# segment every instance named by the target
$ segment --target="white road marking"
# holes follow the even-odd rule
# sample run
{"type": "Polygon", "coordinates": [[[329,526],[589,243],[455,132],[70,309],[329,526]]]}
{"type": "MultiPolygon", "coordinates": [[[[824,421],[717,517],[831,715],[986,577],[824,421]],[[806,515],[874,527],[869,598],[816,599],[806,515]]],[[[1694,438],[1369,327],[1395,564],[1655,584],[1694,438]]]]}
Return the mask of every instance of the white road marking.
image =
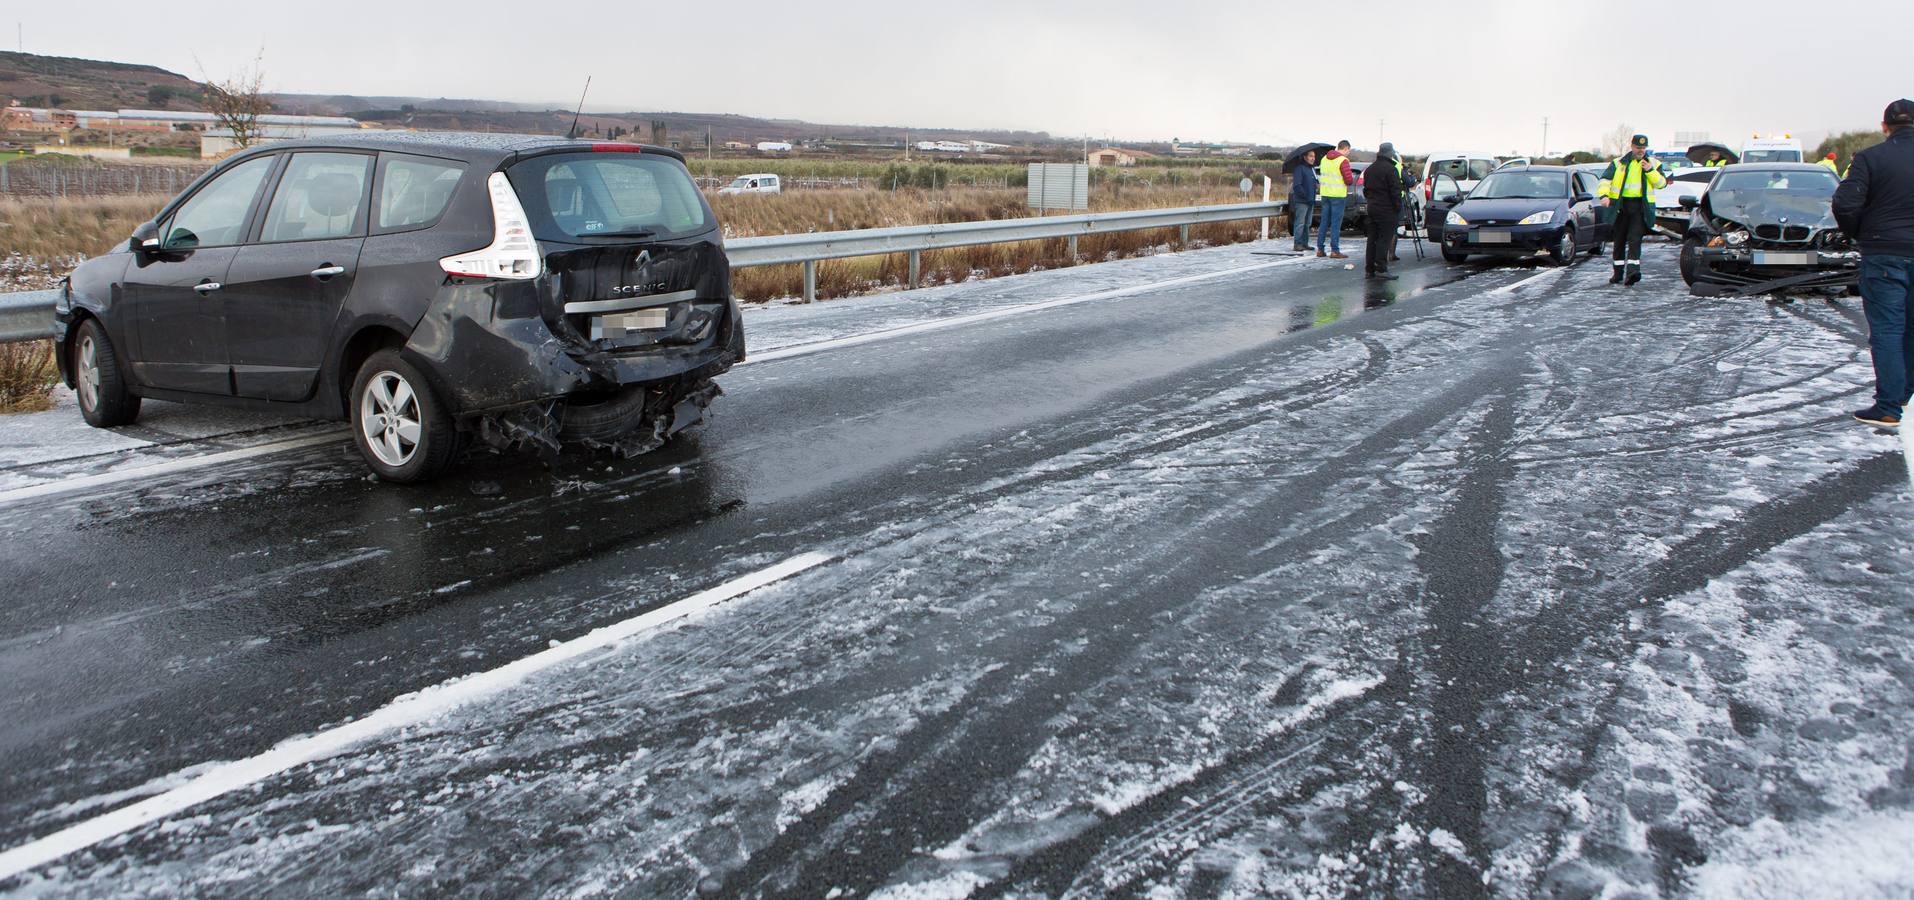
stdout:
{"type": "Polygon", "coordinates": [[[1547,269],[1508,285],[1484,292],[1483,297],[1495,297],[1509,295],[1524,287],[1546,279],[1551,281],[1567,271],[1566,267],[1547,269]]]}
{"type": "Polygon", "coordinates": [[[69,478],[0,491],[0,504],[65,492],[149,477],[331,443],[337,443],[349,435],[346,430],[338,430],[324,433],[232,450],[175,459],[149,465],[69,478]]]}
{"type": "Polygon", "coordinates": [[[491,670],[448,681],[393,700],[367,716],[321,733],[285,741],[257,756],[218,765],[174,789],[71,826],[37,840],[0,852],[0,881],[43,864],[168,817],[196,805],[259,782],[300,765],[328,757],[387,732],[417,724],[502,691],[539,672],[744,595],[823,564],[834,557],[819,553],[805,553],[615,624],[610,625],[491,670]]]}
{"type": "Polygon", "coordinates": [[[1314,261],[1315,257],[1299,257],[1217,271],[1184,276],[1150,283],[992,310],[966,315],[917,323],[869,333],[784,347],[750,355],[745,364],[767,362],[912,335],[969,325],[1022,314],[1083,303],[1122,297],[1240,274],[1314,261]]]}

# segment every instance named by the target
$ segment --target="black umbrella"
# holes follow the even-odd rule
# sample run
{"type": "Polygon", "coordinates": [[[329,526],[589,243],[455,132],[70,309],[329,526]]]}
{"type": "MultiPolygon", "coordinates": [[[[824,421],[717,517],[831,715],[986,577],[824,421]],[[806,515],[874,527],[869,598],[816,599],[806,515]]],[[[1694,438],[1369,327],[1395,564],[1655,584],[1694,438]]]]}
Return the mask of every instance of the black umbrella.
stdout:
{"type": "Polygon", "coordinates": [[[1308,143],[1298,146],[1287,154],[1282,166],[1282,172],[1287,173],[1293,172],[1302,162],[1303,157],[1310,152],[1314,152],[1318,154],[1320,160],[1321,154],[1334,149],[1334,144],[1319,143],[1308,143]]]}
{"type": "Polygon", "coordinates": [[[1686,154],[1690,160],[1698,164],[1707,163],[1709,152],[1719,152],[1730,163],[1737,163],[1739,159],[1738,155],[1723,144],[1712,142],[1704,142],[1690,146],[1686,154]]]}

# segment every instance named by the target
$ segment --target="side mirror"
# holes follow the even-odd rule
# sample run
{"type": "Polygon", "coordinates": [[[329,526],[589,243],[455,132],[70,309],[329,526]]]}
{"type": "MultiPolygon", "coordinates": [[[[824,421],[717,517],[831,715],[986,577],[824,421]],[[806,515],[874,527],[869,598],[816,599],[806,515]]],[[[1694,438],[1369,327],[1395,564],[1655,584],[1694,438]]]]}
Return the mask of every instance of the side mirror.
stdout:
{"type": "Polygon", "coordinates": [[[1688,195],[1684,195],[1677,200],[1680,207],[1686,210],[1694,210],[1698,208],[1700,201],[1699,197],[1688,195]]]}
{"type": "Polygon", "coordinates": [[[156,223],[149,221],[141,224],[134,230],[129,240],[129,249],[136,253],[149,252],[159,249],[158,228],[156,223]]]}
{"type": "Polygon", "coordinates": [[[1578,204],[1592,202],[1594,198],[1593,194],[1583,193],[1576,193],[1572,199],[1572,203],[1578,204]]]}

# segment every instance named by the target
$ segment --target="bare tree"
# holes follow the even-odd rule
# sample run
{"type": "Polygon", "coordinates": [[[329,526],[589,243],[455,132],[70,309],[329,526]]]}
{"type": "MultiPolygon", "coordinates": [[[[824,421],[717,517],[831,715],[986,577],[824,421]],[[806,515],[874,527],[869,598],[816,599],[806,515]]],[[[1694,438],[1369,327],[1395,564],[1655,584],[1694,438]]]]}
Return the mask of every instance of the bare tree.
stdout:
{"type": "Polygon", "coordinates": [[[1629,151],[1632,138],[1635,132],[1630,125],[1623,123],[1603,137],[1602,150],[1605,157],[1611,159],[1618,157],[1629,151]]]}
{"type": "Polygon", "coordinates": [[[214,116],[219,125],[227,130],[238,148],[245,149],[261,137],[260,117],[270,111],[272,105],[264,89],[263,49],[251,65],[222,80],[206,78],[203,100],[206,110],[214,116]]]}

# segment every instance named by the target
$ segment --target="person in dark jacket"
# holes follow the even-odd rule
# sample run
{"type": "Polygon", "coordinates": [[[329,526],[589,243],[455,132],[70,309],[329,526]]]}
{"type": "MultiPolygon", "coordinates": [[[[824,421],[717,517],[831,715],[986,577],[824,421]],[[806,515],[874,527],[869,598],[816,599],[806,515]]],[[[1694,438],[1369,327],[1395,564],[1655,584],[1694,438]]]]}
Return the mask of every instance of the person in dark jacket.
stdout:
{"type": "Polygon", "coordinates": [[[1914,280],[1914,100],[1900,99],[1887,106],[1881,126],[1888,139],[1856,154],[1833,199],[1833,212],[1842,231],[1856,242],[1862,255],[1860,278],[1876,384],[1873,406],[1855,413],[1857,420],[1880,427],[1897,428],[1914,391],[1914,332],[1908,328],[1907,313],[1910,285],[1914,280]]]}
{"type": "Polygon", "coordinates": [[[1368,240],[1365,255],[1365,273],[1367,277],[1394,280],[1399,277],[1388,273],[1388,263],[1393,256],[1404,186],[1393,144],[1385,142],[1379,147],[1377,159],[1365,171],[1363,177],[1363,194],[1367,208],[1366,228],[1368,240]]]}
{"type": "Polygon", "coordinates": [[[1306,252],[1309,248],[1312,211],[1317,199],[1318,176],[1316,171],[1317,154],[1312,150],[1303,156],[1301,165],[1297,166],[1292,175],[1292,183],[1289,201],[1292,226],[1293,250],[1306,252]]]}

